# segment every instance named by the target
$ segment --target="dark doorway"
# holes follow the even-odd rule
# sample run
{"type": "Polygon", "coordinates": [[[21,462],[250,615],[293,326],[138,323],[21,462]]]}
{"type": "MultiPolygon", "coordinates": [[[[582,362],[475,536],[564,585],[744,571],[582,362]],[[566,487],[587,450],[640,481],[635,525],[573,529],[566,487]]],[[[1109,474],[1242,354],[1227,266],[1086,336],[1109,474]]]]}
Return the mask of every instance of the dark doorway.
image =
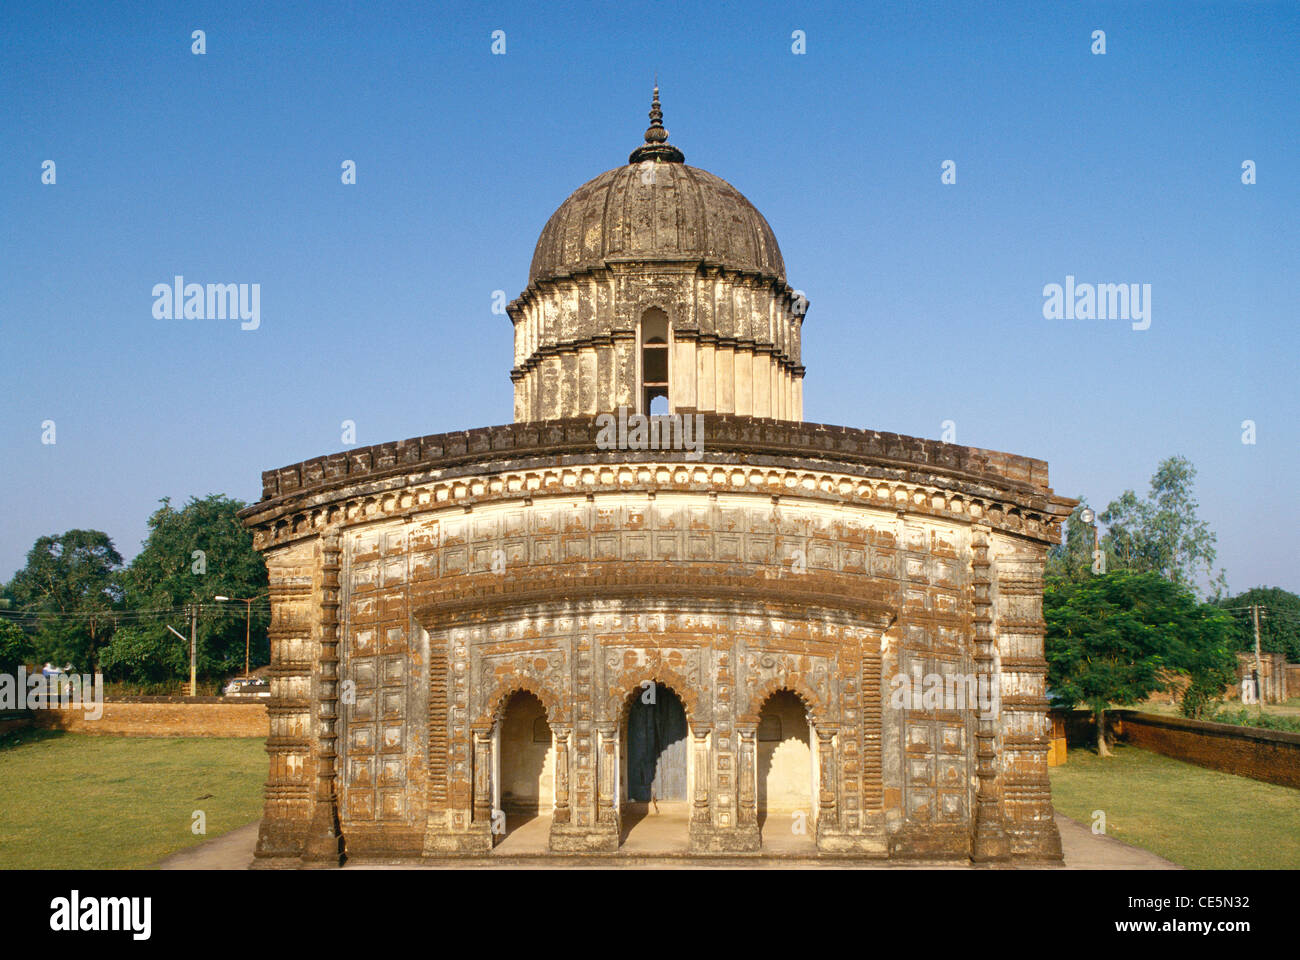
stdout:
{"type": "Polygon", "coordinates": [[[688,730],[684,707],[675,693],[661,684],[641,688],[634,694],[627,721],[627,799],[632,802],[669,801],[685,801],[687,793],[687,758],[688,730]]]}

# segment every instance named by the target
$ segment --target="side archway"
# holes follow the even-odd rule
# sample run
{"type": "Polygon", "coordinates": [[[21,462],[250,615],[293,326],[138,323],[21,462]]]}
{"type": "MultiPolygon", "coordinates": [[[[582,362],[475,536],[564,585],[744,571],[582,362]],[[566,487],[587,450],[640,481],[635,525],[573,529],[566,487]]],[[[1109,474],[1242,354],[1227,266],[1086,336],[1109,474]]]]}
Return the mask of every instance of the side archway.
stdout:
{"type": "Polygon", "coordinates": [[[532,677],[515,673],[500,679],[489,694],[484,698],[482,710],[474,725],[483,728],[491,727],[501,719],[511,697],[518,692],[525,692],[534,696],[543,706],[550,723],[562,723],[567,721],[561,698],[544,684],[532,677]]]}
{"type": "Polygon", "coordinates": [[[508,697],[494,731],[498,786],[495,808],[505,815],[504,829],[508,831],[534,817],[549,815],[555,806],[556,751],[553,734],[544,705],[533,693],[519,689],[508,697]]]}
{"type": "Polygon", "coordinates": [[[815,820],[815,785],[818,776],[815,726],[812,713],[805,699],[793,690],[784,687],[775,690],[765,697],[759,709],[756,731],[756,781],[755,786],[757,823],[766,844],[777,839],[798,845],[800,837],[812,840],[811,827],[815,820]]]}
{"type": "Polygon", "coordinates": [[[737,718],[741,722],[756,724],[760,722],[760,713],[766,701],[781,691],[787,691],[796,695],[802,702],[808,713],[809,720],[815,725],[822,726],[830,724],[831,720],[825,706],[817,695],[803,680],[796,678],[777,677],[767,681],[755,689],[744,712],[737,718]]]}

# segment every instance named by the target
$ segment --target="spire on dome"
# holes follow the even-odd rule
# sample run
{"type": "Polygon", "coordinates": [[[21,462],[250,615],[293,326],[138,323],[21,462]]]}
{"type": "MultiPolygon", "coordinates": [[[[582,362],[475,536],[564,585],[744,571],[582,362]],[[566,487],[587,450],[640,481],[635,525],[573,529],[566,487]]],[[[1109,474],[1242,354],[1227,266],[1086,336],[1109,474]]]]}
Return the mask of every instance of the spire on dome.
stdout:
{"type": "Polygon", "coordinates": [[[628,163],[633,164],[648,160],[675,163],[684,163],[684,153],[667,142],[669,133],[662,123],[663,115],[659,98],[659,90],[656,79],[649,116],[651,123],[644,136],[645,143],[632,152],[628,163]]]}

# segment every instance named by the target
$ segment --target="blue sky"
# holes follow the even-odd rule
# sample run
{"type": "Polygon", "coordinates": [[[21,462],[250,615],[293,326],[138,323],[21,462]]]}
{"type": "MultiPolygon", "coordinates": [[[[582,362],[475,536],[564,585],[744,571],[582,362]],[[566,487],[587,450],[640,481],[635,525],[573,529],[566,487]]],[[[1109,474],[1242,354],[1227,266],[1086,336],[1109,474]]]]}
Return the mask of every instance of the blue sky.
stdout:
{"type": "Polygon", "coordinates": [[[341,449],[341,421],[355,420],[359,445],[511,420],[511,325],[491,310],[493,291],[520,292],[540,228],[574,187],[625,160],[641,138],[656,70],[671,138],[691,162],[732,182],[766,215],[780,242],[791,282],[812,300],[804,328],[805,418],[937,438],[952,419],[957,442],[1046,458],[1056,491],[1103,505],[1130,486],[1141,494],[1160,459],[1182,453],[1199,468],[1198,494],[1234,591],[1265,583],[1300,590],[1297,280],[1299,274],[1300,5],[1292,4],[467,4],[50,4],[0,10],[0,338],[4,354],[0,578],[10,577],[37,536],[78,526],[107,530],[128,558],[137,551],[158,498],[220,493],[256,500],[262,470],[341,449]],[[151,289],[178,274],[195,281],[261,283],[261,328],[244,332],[237,321],[154,319],[151,289]],[[1070,275],[1085,282],[1152,284],[1152,326],[1137,332],[1124,320],[1044,320],[1042,287],[1070,275]],[[357,184],[340,184],[342,161],[357,162],[357,184]],[[943,161],[956,161],[957,184],[940,184],[943,161]],[[192,30],[206,31],[206,54],[191,54],[192,30]],[[41,184],[42,161],[55,160],[57,183],[41,184]],[[42,421],[55,420],[57,443],[41,444],[42,421]],[[1094,29],[1106,31],[1106,54],[1090,53],[1094,29]],[[1242,161],[1255,161],[1258,183],[1241,183],[1242,161]],[[506,31],[506,55],[490,53],[496,29],[506,31]],[[806,32],[806,54],[792,54],[792,31],[806,32]],[[1257,443],[1240,442],[1245,419],[1256,422],[1257,443]]]}

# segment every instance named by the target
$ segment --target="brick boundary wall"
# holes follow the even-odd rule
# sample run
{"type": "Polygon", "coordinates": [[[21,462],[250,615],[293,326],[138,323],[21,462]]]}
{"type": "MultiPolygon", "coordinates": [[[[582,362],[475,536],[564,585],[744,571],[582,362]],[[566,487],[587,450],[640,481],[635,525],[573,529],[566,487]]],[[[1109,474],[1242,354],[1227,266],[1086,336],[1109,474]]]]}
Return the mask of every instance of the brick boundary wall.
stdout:
{"type": "Polygon", "coordinates": [[[14,731],[29,728],[34,724],[33,711],[24,709],[20,710],[0,710],[0,737],[14,731]]]}
{"type": "Polygon", "coordinates": [[[88,734],[149,737],[266,737],[270,729],[266,701],[216,697],[136,697],[105,698],[102,715],[96,720],[86,720],[84,709],[31,710],[31,726],[88,734]]]}
{"type": "MultiPolygon", "coordinates": [[[[1115,739],[1181,760],[1215,770],[1300,789],[1300,733],[1294,733],[1157,715],[1127,710],[1116,710],[1107,712],[1108,729],[1115,739]]],[[[1064,715],[1068,742],[1071,746],[1090,746],[1095,743],[1095,726],[1089,711],[1070,711],[1064,715]]]]}

